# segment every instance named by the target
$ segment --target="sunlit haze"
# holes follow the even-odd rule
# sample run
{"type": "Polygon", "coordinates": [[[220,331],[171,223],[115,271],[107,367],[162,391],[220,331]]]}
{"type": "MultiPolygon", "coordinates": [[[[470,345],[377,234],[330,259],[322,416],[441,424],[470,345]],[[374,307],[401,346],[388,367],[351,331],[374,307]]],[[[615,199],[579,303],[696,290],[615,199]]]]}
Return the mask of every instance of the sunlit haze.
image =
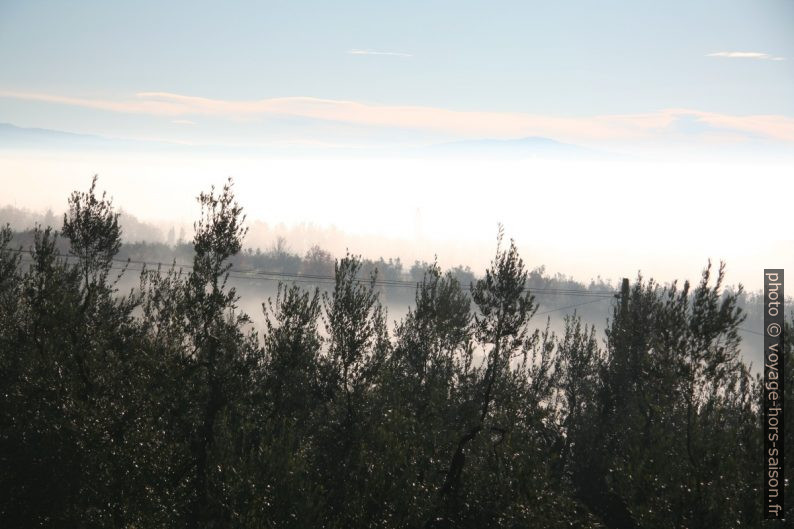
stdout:
{"type": "Polygon", "coordinates": [[[251,225],[247,245],[265,248],[281,233],[297,253],[318,242],[337,255],[347,250],[369,256],[432,260],[482,270],[492,252],[499,222],[525,251],[527,263],[587,281],[597,276],[614,280],[641,272],[664,281],[695,277],[709,258],[728,260],[729,282],[759,288],[761,268],[788,263],[794,251],[794,238],[790,222],[769,231],[764,212],[770,200],[789,205],[794,171],[794,41],[790,38],[794,12],[790,1],[748,2],[735,0],[719,5],[676,1],[651,6],[621,2],[570,7],[536,2],[508,2],[498,6],[403,2],[399,8],[357,2],[315,3],[309,9],[282,2],[244,2],[229,10],[199,3],[114,5],[98,2],[36,4],[10,1],[0,6],[0,205],[60,213],[71,190],[86,188],[94,173],[121,209],[166,231],[174,226],[189,229],[197,213],[196,194],[232,176],[251,225]]]}
{"type": "Polygon", "coordinates": [[[273,243],[274,232],[259,233],[257,220],[284,231],[302,225],[315,240],[288,240],[297,252],[318,243],[338,254],[346,249],[372,257],[401,257],[404,261],[437,259],[444,265],[464,264],[481,271],[489,260],[500,221],[525,252],[527,263],[587,281],[598,276],[615,280],[641,272],[664,281],[695,277],[708,259],[728,261],[730,282],[757,288],[762,283],[758,271],[771,261],[786,262],[794,256],[794,244],[778,239],[794,239],[790,223],[773,233],[766,231],[764,209],[771,198],[788,200],[780,190],[789,189],[791,166],[711,163],[508,161],[395,160],[344,160],[190,159],[174,158],[64,155],[48,157],[9,154],[0,163],[3,174],[17,174],[3,194],[8,204],[40,211],[62,211],[71,190],[86,188],[93,173],[99,173],[101,188],[107,190],[118,207],[167,230],[172,225],[189,229],[199,210],[194,197],[212,185],[220,186],[227,176],[233,176],[238,197],[252,227],[247,246],[264,248],[273,243]],[[739,194],[733,183],[747,181],[739,194]]]}

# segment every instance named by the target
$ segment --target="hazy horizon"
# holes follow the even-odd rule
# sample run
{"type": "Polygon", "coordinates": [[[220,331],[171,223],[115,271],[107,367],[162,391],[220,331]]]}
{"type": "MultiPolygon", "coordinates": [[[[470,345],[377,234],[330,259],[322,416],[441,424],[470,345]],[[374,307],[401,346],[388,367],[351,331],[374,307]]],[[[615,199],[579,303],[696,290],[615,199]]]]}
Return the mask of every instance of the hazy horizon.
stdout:
{"type": "MultiPolygon", "coordinates": [[[[568,197],[565,190],[574,183],[562,181],[540,186],[533,180],[521,186],[516,196],[500,198],[513,206],[500,212],[500,202],[491,203],[477,192],[477,186],[445,182],[427,183],[419,197],[411,200],[423,175],[415,175],[389,188],[389,200],[378,190],[367,191],[367,163],[322,162],[323,167],[357,168],[357,173],[332,183],[297,177],[292,171],[285,176],[269,179],[248,174],[234,178],[238,199],[246,212],[249,231],[244,247],[267,249],[283,236],[292,251],[302,255],[315,243],[338,257],[348,250],[372,258],[400,258],[408,267],[416,260],[432,262],[436,257],[442,266],[466,265],[479,274],[486,268],[495,246],[498,222],[504,224],[507,236],[516,240],[529,267],[545,266],[550,273],[559,273],[585,283],[598,277],[617,283],[621,277],[635,278],[638,272],[663,282],[675,280],[696,280],[708,260],[728,262],[728,284],[742,284],[751,291],[762,287],[762,268],[784,263],[794,257],[794,241],[770,239],[763,230],[762,186],[736,202],[728,192],[718,193],[720,176],[705,177],[698,194],[680,195],[679,200],[691,210],[683,215],[673,201],[676,194],[663,194],[620,206],[612,191],[628,184],[626,175],[606,179],[610,185],[591,185],[586,193],[568,197]],[[671,208],[672,222],[666,216],[646,217],[643,222],[620,224],[622,217],[636,217],[653,208],[671,208]],[[346,199],[340,196],[324,205],[336,186],[362,190],[346,199]],[[318,191],[288,203],[283,199],[312,185],[318,191]],[[446,192],[449,202],[441,204],[433,200],[446,192]],[[577,217],[566,219],[564,211],[577,210],[577,217]],[[724,230],[721,236],[712,235],[720,224],[724,230]],[[699,230],[687,232],[694,220],[699,230]],[[469,215],[480,208],[479,216],[469,215]],[[707,206],[697,207],[699,200],[707,206]]],[[[219,187],[226,179],[192,174],[189,167],[166,179],[99,175],[99,188],[108,192],[117,208],[158,229],[159,235],[130,237],[165,243],[170,229],[190,240],[197,210],[195,196],[212,185],[219,187]]],[[[59,216],[71,191],[87,189],[91,176],[76,176],[89,163],[64,164],[60,161],[61,176],[54,176],[54,171],[27,175],[24,188],[7,187],[1,207],[8,205],[42,215],[49,209],[59,216]]],[[[531,161],[508,165],[512,175],[502,166],[503,179],[516,178],[516,171],[532,169],[531,161]]],[[[393,161],[383,180],[403,172],[399,161],[393,161]]],[[[768,178],[770,186],[781,183],[783,175],[768,178]]],[[[780,235],[791,237],[789,225],[780,235]]],[[[576,185],[587,186],[581,178],[576,185]]],[[[289,166],[302,165],[294,160],[289,166]]]]}
{"type": "Polygon", "coordinates": [[[732,0],[715,9],[707,3],[677,1],[653,6],[616,2],[578,7],[536,2],[507,2],[499,6],[406,2],[397,7],[356,2],[313,5],[311,10],[284,3],[241,2],[236,9],[218,9],[210,4],[139,2],[131,6],[89,1],[71,5],[10,2],[0,8],[0,169],[1,203],[37,211],[62,209],[71,190],[85,189],[94,173],[119,207],[147,222],[190,227],[198,210],[194,196],[231,176],[250,220],[281,228],[260,234],[252,229],[248,245],[265,245],[280,232],[311,234],[291,243],[298,252],[317,242],[338,255],[346,249],[365,255],[430,260],[482,270],[487,265],[500,221],[521,247],[528,262],[578,279],[634,277],[639,270],[662,281],[697,277],[708,259],[728,261],[729,281],[760,289],[763,267],[782,267],[794,257],[794,226],[784,222],[771,233],[765,219],[768,203],[790,204],[794,169],[794,43],[790,35],[794,3],[776,0],[764,3],[732,0]]]}

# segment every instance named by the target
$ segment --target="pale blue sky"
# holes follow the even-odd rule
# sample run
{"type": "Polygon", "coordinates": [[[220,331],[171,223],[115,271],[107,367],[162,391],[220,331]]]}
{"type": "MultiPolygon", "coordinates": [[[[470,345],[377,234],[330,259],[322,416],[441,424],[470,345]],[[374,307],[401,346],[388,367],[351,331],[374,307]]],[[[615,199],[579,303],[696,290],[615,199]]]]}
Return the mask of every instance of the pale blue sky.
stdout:
{"type": "MultiPolygon", "coordinates": [[[[769,115],[783,120],[763,126],[761,135],[775,141],[794,139],[794,8],[792,0],[662,1],[654,0],[556,1],[286,1],[272,2],[138,1],[134,2],[1,0],[0,11],[0,123],[127,137],[225,143],[253,140],[360,141],[380,135],[389,141],[455,139],[454,122],[441,131],[424,125],[438,118],[429,115],[406,124],[392,117],[372,120],[283,108],[265,118],[214,111],[196,118],[195,110],[162,113],[101,108],[87,101],[135,101],[140,93],[161,92],[228,102],[305,97],[396,107],[408,106],[459,111],[534,115],[551,119],[625,115],[641,116],[669,109],[688,109],[671,120],[685,124],[703,119],[702,113],[718,114],[707,126],[726,129],[724,116],[769,115]],[[81,103],[31,100],[30,94],[79,98],[81,103]]],[[[572,123],[564,131],[545,122],[513,127],[491,123],[478,134],[482,121],[473,119],[464,137],[514,137],[540,135],[576,143],[590,141],[569,132],[582,124],[572,123]]],[[[726,128],[757,139],[759,128],[746,123],[726,128]]],[[[634,132],[600,132],[603,137],[636,138],[634,132]]]]}
{"type": "MultiPolygon", "coordinates": [[[[681,276],[683,268],[696,273],[707,258],[730,257],[739,279],[753,285],[761,268],[790,262],[791,246],[766,250],[748,246],[761,230],[767,196],[790,197],[794,147],[794,0],[776,0],[424,1],[290,1],[272,2],[0,0],[0,123],[130,139],[191,143],[190,147],[95,140],[58,143],[63,136],[0,126],[0,184],[6,202],[34,209],[61,208],[68,190],[85,187],[94,172],[122,207],[142,217],[189,223],[194,215],[196,193],[232,174],[237,179],[242,203],[251,216],[272,223],[306,223],[410,241],[402,256],[482,265],[499,220],[521,242],[545,236],[560,247],[532,257],[531,262],[580,277],[633,275],[638,267],[663,280],[681,276]],[[617,154],[618,161],[521,162],[382,158],[454,140],[511,139],[541,136],[582,147],[584,152],[617,154]],[[579,259],[588,240],[603,243],[605,237],[616,241],[597,261],[595,249],[579,259]],[[483,193],[512,189],[508,197],[482,201],[483,193]],[[370,191],[385,182],[393,191],[387,196],[370,191]],[[725,238],[705,249],[703,236],[725,238]],[[710,164],[689,160],[707,154],[710,164]],[[738,152],[751,159],[734,164],[738,152]],[[668,216],[672,203],[680,214],[668,216]]],[[[787,224],[775,237],[791,239],[794,228],[787,224]]]]}

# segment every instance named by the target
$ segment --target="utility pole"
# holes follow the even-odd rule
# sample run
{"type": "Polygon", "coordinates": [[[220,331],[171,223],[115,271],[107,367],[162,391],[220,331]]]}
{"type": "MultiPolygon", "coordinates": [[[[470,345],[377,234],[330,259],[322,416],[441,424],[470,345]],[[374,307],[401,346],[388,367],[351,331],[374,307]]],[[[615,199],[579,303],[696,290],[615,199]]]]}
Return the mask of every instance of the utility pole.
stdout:
{"type": "Polygon", "coordinates": [[[621,314],[625,314],[627,310],[628,306],[629,292],[629,278],[623,278],[620,293],[615,295],[620,301],[621,305],[621,314]]]}

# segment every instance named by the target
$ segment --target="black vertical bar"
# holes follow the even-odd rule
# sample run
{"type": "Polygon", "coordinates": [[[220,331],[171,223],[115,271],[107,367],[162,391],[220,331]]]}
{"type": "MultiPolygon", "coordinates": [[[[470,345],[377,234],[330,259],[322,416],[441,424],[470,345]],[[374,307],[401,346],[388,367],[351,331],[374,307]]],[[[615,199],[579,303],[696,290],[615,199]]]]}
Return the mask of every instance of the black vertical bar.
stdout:
{"type": "Polygon", "coordinates": [[[783,404],[784,378],[783,330],[784,326],[784,269],[764,269],[764,276],[764,451],[765,466],[764,485],[764,518],[782,520],[784,515],[784,408],[783,404]]]}

